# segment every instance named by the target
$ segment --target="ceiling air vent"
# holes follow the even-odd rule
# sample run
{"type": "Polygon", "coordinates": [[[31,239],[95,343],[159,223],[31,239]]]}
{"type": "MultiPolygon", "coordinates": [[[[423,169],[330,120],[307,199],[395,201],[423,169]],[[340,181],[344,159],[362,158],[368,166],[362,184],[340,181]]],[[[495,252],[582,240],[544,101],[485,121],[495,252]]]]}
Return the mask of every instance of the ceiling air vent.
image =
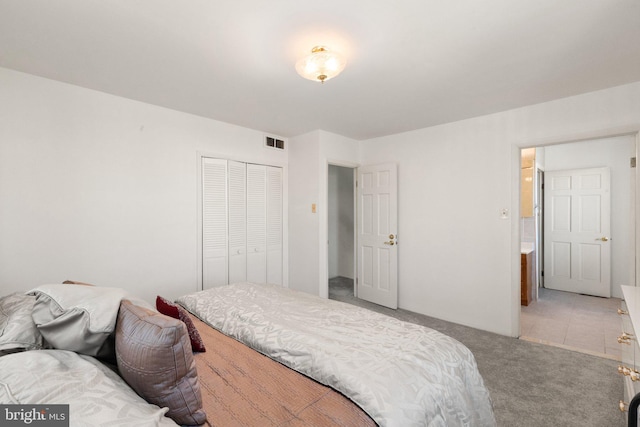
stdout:
{"type": "Polygon", "coordinates": [[[275,137],[266,136],[265,139],[265,145],[268,147],[279,149],[284,149],[284,140],[275,138],[275,137]]]}

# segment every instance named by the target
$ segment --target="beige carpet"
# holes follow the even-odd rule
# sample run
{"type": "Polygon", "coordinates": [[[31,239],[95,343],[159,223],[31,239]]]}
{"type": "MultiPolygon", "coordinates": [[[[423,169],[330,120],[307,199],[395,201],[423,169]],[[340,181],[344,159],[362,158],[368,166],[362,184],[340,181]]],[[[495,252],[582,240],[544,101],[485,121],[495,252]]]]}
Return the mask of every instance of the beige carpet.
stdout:
{"type": "Polygon", "coordinates": [[[623,395],[623,382],[616,369],[618,364],[613,360],[486,332],[402,310],[392,310],[354,298],[352,292],[352,282],[347,279],[332,280],[330,287],[330,298],[361,306],[410,322],[423,325],[447,334],[469,347],[476,357],[479,369],[491,394],[498,426],[506,427],[621,427],[626,425],[626,415],[618,411],[618,403],[623,395]]]}

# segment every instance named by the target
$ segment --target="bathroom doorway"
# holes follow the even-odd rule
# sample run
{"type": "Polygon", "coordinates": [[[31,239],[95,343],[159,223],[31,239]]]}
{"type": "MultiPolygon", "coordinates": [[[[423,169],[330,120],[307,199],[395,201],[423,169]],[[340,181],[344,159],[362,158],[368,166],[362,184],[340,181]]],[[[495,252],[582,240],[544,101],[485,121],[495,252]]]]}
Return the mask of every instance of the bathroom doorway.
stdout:
{"type": "MultiPolygon", "coordinates": [[[[533,213],[531,217],[521,216],[521,253],[533,248],[532,261],[536,264],[531,272],[531,281],[536,292],[528,305],[521,304],[521,338],[615,359],[619,357],[619,346],[615,341],[620,322],[615,310],[620,304],[621,291],[620,284],[635,284],[635,249],[633,236],[635,211],[635,169],[630,167],[630,159],[636,155],[635,135],[616,136],[540,147],[536,148],[533,166],[533,180],[537,181],[554,171],[602,167],[608,167],[611,171],[611,233],[608,237],[611,245],[611,298],[603,298],[544,288],[545,271],[552,267],[543,262],[543,252],[549,252],[549,242],[542,242],[543,230],[549,225],[541,221],[541,226],[535,228],[536,218],[545,218],[544,198],[541,193],[544,187],[534,185],[533,213]]],[[[547,178],[546,186],[550,185],[547,178]]]]}

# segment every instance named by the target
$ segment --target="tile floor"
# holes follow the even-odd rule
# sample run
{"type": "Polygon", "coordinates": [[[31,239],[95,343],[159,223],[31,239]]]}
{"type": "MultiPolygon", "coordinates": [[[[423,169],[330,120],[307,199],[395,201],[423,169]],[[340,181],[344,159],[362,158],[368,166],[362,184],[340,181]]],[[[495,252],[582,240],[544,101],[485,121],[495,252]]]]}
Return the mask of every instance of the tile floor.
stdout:
{"type": "Polygon", "coordinates": [[[617,310],[620,306],[620,298],[602,298],[541,288],[539,294],[539,299],[528,306],[521,306],[521,339],[557,346],[616,360],[620,360],[620,346],[616,341],[621,332],[621,322],[617,310]]]}

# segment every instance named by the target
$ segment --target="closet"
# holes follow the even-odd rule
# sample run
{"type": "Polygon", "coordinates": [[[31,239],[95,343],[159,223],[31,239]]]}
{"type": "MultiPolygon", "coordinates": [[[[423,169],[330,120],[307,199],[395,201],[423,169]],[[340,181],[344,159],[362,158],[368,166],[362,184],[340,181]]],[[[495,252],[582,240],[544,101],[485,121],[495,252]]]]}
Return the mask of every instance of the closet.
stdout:
{"type": "Polygon", "coordinates": [[[203,289],[238,282],[272,283],[282,285],[283,280],[282,267],[283,263],[282,226],[283,219],[282,210],[282,168],[214,158],[202,158],[202,257],[203,289]]]}

